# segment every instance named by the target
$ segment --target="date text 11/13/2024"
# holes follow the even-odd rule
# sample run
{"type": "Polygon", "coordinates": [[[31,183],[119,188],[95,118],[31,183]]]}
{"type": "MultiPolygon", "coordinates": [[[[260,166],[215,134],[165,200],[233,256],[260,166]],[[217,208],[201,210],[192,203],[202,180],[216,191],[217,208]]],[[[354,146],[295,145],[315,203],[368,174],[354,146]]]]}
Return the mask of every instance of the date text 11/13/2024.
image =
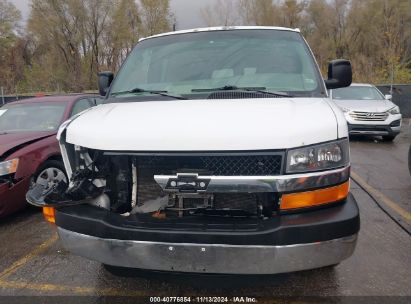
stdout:
{"type": "Polygon", "coordinates": [[[258,302],[256,298],[252,297],[237,296],[235,297],[230,297],[200,296],[194,297],[150,297],[150,303],[256,303],[258,302]]]}

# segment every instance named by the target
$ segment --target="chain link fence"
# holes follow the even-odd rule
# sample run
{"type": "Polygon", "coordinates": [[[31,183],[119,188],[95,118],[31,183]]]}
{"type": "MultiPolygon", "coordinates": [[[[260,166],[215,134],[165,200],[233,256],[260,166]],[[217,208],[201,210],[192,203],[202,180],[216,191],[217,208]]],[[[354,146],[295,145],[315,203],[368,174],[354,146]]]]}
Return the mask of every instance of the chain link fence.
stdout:
{"type": "MultiPolygon", "coordinates": [[[[403,117],[410,118],[411,118],[411,85],[403,84],[394,84],[396,85],[392,85],[392,96],[393,96],[392,100],[395,104],[399,106],[403,117]]],[[[384,94],[391,94],[391,85],[389,84],[379,84],[381,85],[377,85],[378,89],[384,94]]]]}

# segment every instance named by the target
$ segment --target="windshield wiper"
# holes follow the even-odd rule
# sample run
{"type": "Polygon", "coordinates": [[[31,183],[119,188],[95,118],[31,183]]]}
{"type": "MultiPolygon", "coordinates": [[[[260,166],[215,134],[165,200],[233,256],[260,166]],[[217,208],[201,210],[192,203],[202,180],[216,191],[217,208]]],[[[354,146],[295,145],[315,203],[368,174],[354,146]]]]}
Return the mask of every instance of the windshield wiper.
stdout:
{"type": "Polygon", "coordinates": [[[250,92],[257,92],[259,93],[271,95],[279,97],[291,97],[293,96],[289,94],[284,92],[271,91],[267,91],[265,87],[240,87],[229,85],[217,88],[201,89],[193,89],[192,92],[203,92],[224,91],[235,91],[240,90],[250,92]]]}
{"type": "Polygon", "coordinates": [[[147,93],[164,96],[169,97],[176,99],[183,100],[187,100],[187,98],[180,96],[173,95],[168,93],[168,91],[149,90],[147,90],[139,88],[134,88],[134,89],[126,91],[115,92],[109,95],[114,96],[127,94],[140,93],[147,93]]]}

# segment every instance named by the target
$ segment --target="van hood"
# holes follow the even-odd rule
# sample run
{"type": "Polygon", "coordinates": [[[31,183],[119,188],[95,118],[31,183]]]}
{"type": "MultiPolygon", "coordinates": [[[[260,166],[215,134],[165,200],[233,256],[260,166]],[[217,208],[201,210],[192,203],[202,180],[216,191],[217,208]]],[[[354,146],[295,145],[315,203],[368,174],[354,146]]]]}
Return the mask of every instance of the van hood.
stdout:
{"type": "Polygon", "coordinates": [[[15,151],[27,145],[42,139],[56,134],[56,131],[46,131],[42,132],[13,132],[7,133],[9,132],[1,133],[0,131],[0,157],[4,157],[8,154],[10,154],[6,152],[15,151]]]}
{"type": "Polygon", "coordinates": [[[351,111],[370,112],[385,112],[392,108],[396,106],[395,104],[388,100],[334,100],[336,99],[332,100],[341,108],[345,108],[351,111]]]}
{"type": "MultiPolygon", "coordinates": [[[[326,100],[321,98],[271,98],[265,99],[218,100],[183,100],[117,103],[102,105],[84,113],[67,125],[66,142],[98,150],[119,151],[218,151],[282,149],[295,147],[333,140],[338,138],[338,126],[335,114],[326,100]]],[[[341,138],[348,134],[340,134],[341,138]]]]}

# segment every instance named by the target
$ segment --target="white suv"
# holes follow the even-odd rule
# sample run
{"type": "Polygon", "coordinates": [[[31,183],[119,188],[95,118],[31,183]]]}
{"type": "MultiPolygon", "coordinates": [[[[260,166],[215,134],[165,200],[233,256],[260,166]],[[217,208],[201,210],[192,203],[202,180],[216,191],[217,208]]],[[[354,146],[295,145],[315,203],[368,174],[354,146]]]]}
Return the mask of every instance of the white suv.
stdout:
{"type": "Polygon", "coordinates": [[[341,88],[330,90],[330,97],[342,110],[348,123],[349,130],[349,134],[371,135],[382,136],[385,141],[392,141],[400,133],[402,116],[399,107],[390,101],[391,95],[384,96],[375,86],[368,84],[358,84],[354,83],[349,87],[341,88]]]}
{"type": "Polygon", "coordinates": [[[115,78],[108,72],[99,75],[100,93],[106,96],[104,104],[85,112],[63,124],[59,131],[60,145],[70,184],[59,183],[53,191],[45,191],[40,185],[27,193],[29,203],[44,207],[49,221],[55,221],[63,245],[73,253],[113,266],[184,272],[258,274],[289,272],[338,264],[353,253],[359,229],[359,213],[357,203],[349,191],[350,162],[347,124],[341,111],[329,100],[326,89],[349,86],[352,78],[350,61],[342,60],[331,61],[329,68],[329,78],[324,82],[314,58],[299,30],[270,27],[223,27],[166,33],[141,40],[130,55],[115,78]]]}

